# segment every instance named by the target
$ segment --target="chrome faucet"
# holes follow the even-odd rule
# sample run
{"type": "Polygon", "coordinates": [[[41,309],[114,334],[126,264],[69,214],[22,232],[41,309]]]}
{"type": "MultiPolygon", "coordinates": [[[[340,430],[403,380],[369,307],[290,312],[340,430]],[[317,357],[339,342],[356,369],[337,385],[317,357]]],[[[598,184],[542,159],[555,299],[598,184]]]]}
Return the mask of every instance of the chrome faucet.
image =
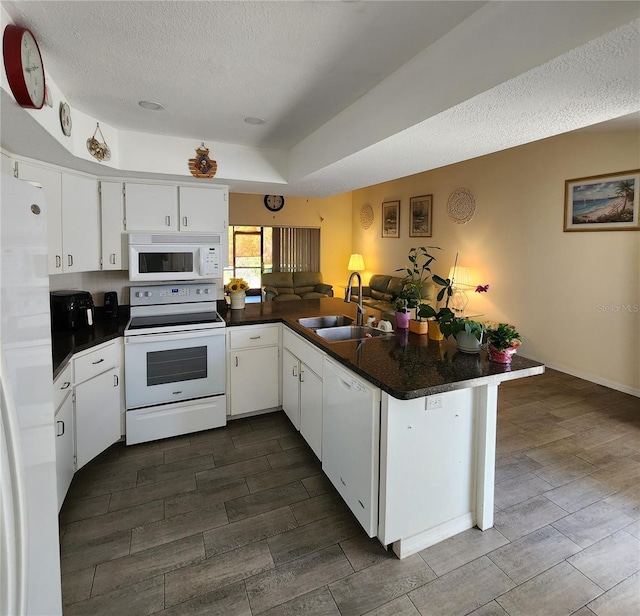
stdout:
{"type": "Polygon", "coordinates": [[[363,320],[364,310],[362,306],[363,297],[362,282],[361,277],[359,273],[354,271],[350,275],[347,288],[345,294],[345,303],[351,303],[351,298],[352,280],[355,275],[358,281],[358,298],[357,315],[356,326],[363,326],[363,320]]]}

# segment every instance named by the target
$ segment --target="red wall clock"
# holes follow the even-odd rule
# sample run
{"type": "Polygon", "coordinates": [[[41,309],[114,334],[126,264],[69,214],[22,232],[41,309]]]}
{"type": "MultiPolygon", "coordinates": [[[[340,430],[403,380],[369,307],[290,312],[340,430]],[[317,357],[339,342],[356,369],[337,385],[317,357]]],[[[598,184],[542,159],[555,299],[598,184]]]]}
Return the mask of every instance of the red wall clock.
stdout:
{"type": "Polygon", "coordinates": [[[26,108],[41,109],[45,101],[45,74],[41,54],[36,40],[29,29],[10,24],[5,27],[3,38],[3,54],[6,73],[11,90],[19,105],[26,108]]]}

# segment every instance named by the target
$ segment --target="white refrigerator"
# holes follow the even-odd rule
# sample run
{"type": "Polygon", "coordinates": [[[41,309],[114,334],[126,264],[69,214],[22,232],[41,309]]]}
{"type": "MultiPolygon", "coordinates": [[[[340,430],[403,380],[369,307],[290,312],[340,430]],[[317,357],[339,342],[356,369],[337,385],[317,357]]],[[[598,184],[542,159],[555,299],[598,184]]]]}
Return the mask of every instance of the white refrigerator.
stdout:
{"type": "Polygon", "coordinates": [[[0,212],[0,375],[1,424],[0,449],[0,615],[61,615],[61,598],[57,494],[48,273],[47,269],[46,212],[42,190],[2,173],[0,212]]]}

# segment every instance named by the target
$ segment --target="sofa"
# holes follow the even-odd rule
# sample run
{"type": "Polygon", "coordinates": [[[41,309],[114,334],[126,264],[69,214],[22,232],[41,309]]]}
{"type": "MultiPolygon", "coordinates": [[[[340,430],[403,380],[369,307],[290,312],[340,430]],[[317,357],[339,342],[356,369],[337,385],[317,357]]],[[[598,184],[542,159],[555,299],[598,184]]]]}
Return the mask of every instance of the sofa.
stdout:
{"type": "MultiPolygon", "coordinates": [[[[394,313],[393,298],[399,294],[403,287],[402,278],[388,275],[375,274],[371,276],[368,286],[363,286],[363,306],[367,306],[379,310],[384,313],[394,313]]],[[[429,281],[425,283],[422,292],[422,301],[435,307],[437,291],[435,285],[429,281]]],[[[356,302],[358,298],[357,287],[352,287],[351,300],[356,302]]]]}
{"type": "Polygon", "coordinates": [[[333,290],[332,285],[324,284],[321,272],[297,272],[291,273],[277,272],[275,273],[266,273],[262,274],[262,297],[264,302],[275,301],[285,301],[307,299],[316,299],[329,297],[333,297],[333,290]]]}

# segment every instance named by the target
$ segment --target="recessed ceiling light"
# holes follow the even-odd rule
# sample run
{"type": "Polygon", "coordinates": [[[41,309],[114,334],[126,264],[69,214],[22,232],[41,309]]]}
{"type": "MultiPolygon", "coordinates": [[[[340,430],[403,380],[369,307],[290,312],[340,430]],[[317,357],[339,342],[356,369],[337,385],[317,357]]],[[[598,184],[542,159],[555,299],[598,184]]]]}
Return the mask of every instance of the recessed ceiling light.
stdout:
{"type": "Polygon", "coordinates": [[[267,122],[265,120],[260,118],[254,117],[248,117],[244,119],[245,123],[252,125],[259,125],[264,124],[267,122]]]}
{"type": "Polygon", "coordinates": [[[143,100],[138,103],[142,108],[149,110],[153,110],[155,111],[164,109],[163,105],[157,102],[143,100]]]}

